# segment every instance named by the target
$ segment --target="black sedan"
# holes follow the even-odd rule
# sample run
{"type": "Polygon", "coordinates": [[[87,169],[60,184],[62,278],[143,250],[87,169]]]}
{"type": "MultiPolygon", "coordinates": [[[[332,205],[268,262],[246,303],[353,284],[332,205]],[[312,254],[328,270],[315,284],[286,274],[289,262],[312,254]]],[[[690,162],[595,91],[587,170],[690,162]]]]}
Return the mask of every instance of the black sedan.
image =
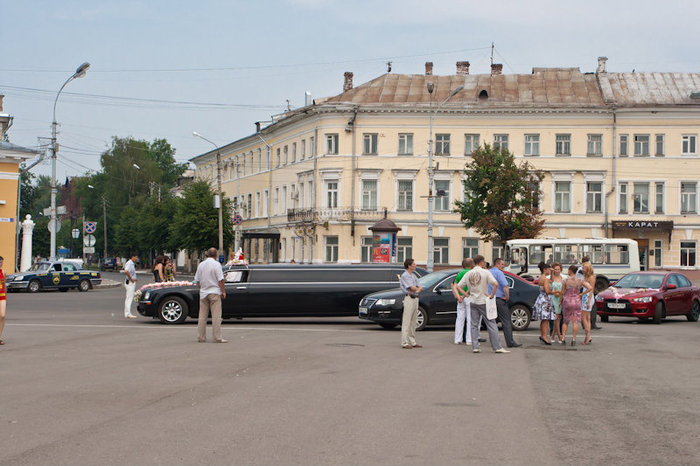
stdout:
{"type": "MultiPolygon", "coordinates": [[[[451,285],[460,269],[437,271],[418,279],[423,289],[419,296],[419,306],[417,320],[417,330],[422,330],[428,325],[454,325],[456,317],[456,300],[452,294],[451,285]]],[[[360,303],[359,310],[359,318],[374,321],[384,328],[393,328],[401,323],[403,308],[403,293],[399,287],[370,294],[364,297],[360,303]]],[[[538,287],[508,272],[503,272],[509,284],[509,305],[514,330],[526,330],[530,324],[532,312],[532,307],[539,293],[538,287]]]]}

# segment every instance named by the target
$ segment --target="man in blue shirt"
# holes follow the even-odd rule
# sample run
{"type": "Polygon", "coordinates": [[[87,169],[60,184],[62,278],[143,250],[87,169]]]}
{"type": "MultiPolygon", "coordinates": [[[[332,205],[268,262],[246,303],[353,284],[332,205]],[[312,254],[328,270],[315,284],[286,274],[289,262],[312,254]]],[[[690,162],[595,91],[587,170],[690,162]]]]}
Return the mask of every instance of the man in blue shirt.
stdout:
{"type": "MultiPolygon", "coordinates": [[[[497,309],[507,347],[519,347],[523,344],[516,343],[513,338],[511,314],[508,306],[509,292],[509,285],[503,272],[505,265],[503,258],[496,258],[494,261],[494,266],[489,270],[498,283],[497,290],[495,295],[496,299],[497,309]]],[[[492,286],[489,284],[489,293],[492,293],[492,286]]]]}

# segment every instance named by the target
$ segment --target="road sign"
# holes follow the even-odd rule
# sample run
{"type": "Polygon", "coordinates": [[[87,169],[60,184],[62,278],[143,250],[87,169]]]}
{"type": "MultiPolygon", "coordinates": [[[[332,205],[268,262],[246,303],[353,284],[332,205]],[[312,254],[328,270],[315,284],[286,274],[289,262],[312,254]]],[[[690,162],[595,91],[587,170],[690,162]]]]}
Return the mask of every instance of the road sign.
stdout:
{"type": "Polygon", "coordinates": [[[84,247],[83,250],[84,254],[94,254],[95,252],[95,248],[93,247],[84,247]]]}
{"type": "Polygon", "coordinates": [[[97,223],[93,221],[87,221],[85,222],[84,223],[84,229],[85,233],[90,234],[95,233],[97,228],[97,223]]]}
{"type": "Polygon", "coordinates": [[[79,238],[80,234],[80,230],[76,228],[75,228],[71,230],[72,238],[76,239],[79,238]]]}
{"type": "Polygon", "coordinates": [[[232,220],[234,225],[239,225],[242,223],[243,219],[240,214],[236,214],[233,218],[233,220],[232,220]]]}
{"type": "Polygon", "coordinates": [[[84,236],[84,246],[91,247],[92,247],[95,245],[96,239],[94,235],[89,234],[84,236]]]}
{"type": "Polygon", "coordinates": [[[52,228],[53,223],[55,222],[56,226],[56,232],[59,232],[61,228],[61,225],[60,220],[59,222],[57,218],[55,221],[52,219],[50,219],[47,226],[49,232],[53,231],[52,228]]]}
{"type": "MultiPolygon", "coordinates": [[[[58,215],[62,215],[66,214],[66,207],[64,206],[57,206],[56,209],[56,214],[58,215]]],[[[42,213],[46,216],[50,216],[51,214],[51,208],[50,207],[43,209],[42,213]]]]}

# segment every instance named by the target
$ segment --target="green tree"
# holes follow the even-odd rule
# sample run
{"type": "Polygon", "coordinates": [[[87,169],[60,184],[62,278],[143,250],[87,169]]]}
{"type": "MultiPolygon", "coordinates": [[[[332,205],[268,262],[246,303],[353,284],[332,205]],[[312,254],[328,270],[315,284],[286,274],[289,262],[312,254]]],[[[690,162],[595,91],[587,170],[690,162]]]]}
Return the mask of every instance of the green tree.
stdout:
{"type": "MultiPolygon", "coordinates": [[[[214,192],[206,181],[201,180],[192,183],[185,188],[182,198],[177,199],[176,213],[170,226],[172,235],[171,239],[173,248],[185,249],[190,253],[197,251],[203,251],[209,248],[218,246],[218,211],[213,207],[214,197],[214,192]]],[[[224,249],[230,248],[234,240],[232,217],[233,208],[232,201],[224,196],[223,209],[223,229],[224,249]]]]}
{"type": "Polygon", "coordinates": [[[466,200],[454,202],[465,228],[474,228],[483,240],[504,242],[513,238],[536,238],[544,227],[544,221],[539,206],[541,196],[539,187],[544,175],[527,162],[518,165],[509,150],[494,148],[487,144],[472,153],[472,160],[465,166],[465,179],[463,183],[466,200]]]}

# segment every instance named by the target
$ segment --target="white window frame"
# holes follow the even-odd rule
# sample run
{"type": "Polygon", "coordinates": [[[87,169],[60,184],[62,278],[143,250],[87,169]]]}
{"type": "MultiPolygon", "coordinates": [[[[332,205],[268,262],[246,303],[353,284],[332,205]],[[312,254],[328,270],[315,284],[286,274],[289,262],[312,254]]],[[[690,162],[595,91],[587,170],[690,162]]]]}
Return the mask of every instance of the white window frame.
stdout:
{"type": "Polygon", "coordinates": [[[324,241],[325,251],[324,258],[325,262],[330,263],[337,263],[339,256],[339,237],[334,235],[324,236],[324,241]]]}
{"type": "Polygon", "coordinates": [[[604,188],[604,184],[602,180],[592,179],[585,179],[586,197],[586,213],[597,213],[595,214],[603,213],[604,209],[603,200],[604,188]],[[600,185],[600,191],[592,191],[589,189],[591,183],[596,183],[600,185]],[[594,208],[596,203],[596,199],[599,208],[596,211],[594,208]]]}
{"type": "Polygon", "coordinates": [[[619,137],[619,155],[622,157],[627,157],[629,154],[629,138],[628,134],[620,134],[619,137]]]}
{"type": "Polygon", "coordinates": [[[396,191],[397,195],[396,202],[396,210],[405,212],[413,210],[415,205],[415,180],[411,179],[397,179],[396,184],[396,191]],[[400,188],[402,183],[411,183],[410,197],[403,196],[400,188]],[[402,199],[405,199],[406,204],[410,203],[410,205],[404,205],[402,209],[401,204],[402,199]]]}
{"type": "Polygon", "coordinates": [[[434,204],[434,211],[439,212],[449,212],[451,209],[452,198],[451,193],[451,188],[452,180],[447,177],[438,177],[436,176],[434,180],[435,183],[433,195],[436,196],[433,198],[434,204]],[[443,197],[437,197],[438,186],[438,182],[442,183],[447,183],[446,195],[443,197]]]}
{"type": "Polygon", "coordinates": [[[474,133],[467,133],[463,136],[465,136],[465,148],[464,155],[469,156],[480,147],[480,134],[474,133]]]}
{"type": "Polygon", "coordinates": [[[682,268],[693,268],[697,266],[697,241],[693,240],[681,240],[679,245],[680,253],[680,258],[679,263],[682,268]],[[693,257],[692,263],[690,263],[690,253],[693,257]],[[686,256],[685,261],[685,265],[684,262],[684,256],[686,256]]]}
{"type": "Polygon", "coordinates": [[[440,133],[435,135],[435,155],[446,156],[450,156],[451,134],[449,133],[440,133]]]}
{"type": "Polygon", "coordinates": [[[679,211],[681,215],[692,214],[698,214],[698,209],[697,203],[698,197],[698,183],[695,181],[680,181],[679,184],[680,200],[679,211]],[[684,185],[692,186],[693,190],[692,192],[683,192],[684,185]]]}
{"type": "Polygon", "coordinates": [[[462,254],[463,258],[472,258],[478,255],[479,247],[479,238],[474,238],[462,237],[462,254]]]}
{"type": "Polygon", "coordinates": [[[379,182],[377,178],[371,178],[368,177],[360,179],[360,197],[361,195],[360,204],[361,210],[368,211],[375,211],[378,209],[379,189],[379,182]],[[374,188],[373,192],[365,189],[365,183],[369,182],[374,183],[374,188]]]}
{"type": "Polygon", "coordinates": [[[650,183],[647,181],[633,181],[632,184],[632,214],[650,214],[650,202],[651,192],[650,183]],[[646,210],[643,208],[644,204],[640,198],[639,204],[640,208],[639,211],[636,207],[636,201],[638,195],[635,188],[639,185],[646,185],[647,189],[646,210]]]}
{"type": "Polygon", "coordinates": [[[681,137],[681,155],[685,156],[692,155],[698,155],[697,142],[697,134],[683,134],[681,137]]]}
{"type": "Polygon", "coordinates": [[[325,133],[326,148],[325,146],[326,152],[325,150],[326,155],[339,155],[339,137],[338,133],[325,133]]]}
{"type": "Polygon", "coordinates": [[[524,134],[524,156],[540,156],[540,134],[524,134]]]}
{"type": "Polygon", "coordinates": [[[362,263],[372,263],[372,256],[373,236],[363,236],[361,239],[361,257],[360,259],[362,263]]]}
{"type": "Polygon", "coordinates": [[[571,156],[571,133],[559,133],[555,135],[555,156],[561,156],[559,157],[567,156],[571,156]]]}
{"type": "Polygon", "coordinates": [[[412,247],[412,237],[397,236],[397,262],[402,263],[408,258],[413,258],[412,247]]]}
{"type": "Polygon", "coordinates": [[[505,133],[493,134],[493,149],[502,149],[509,150],[509,134],[505,133]]]}
{"type": "Polygon", "coordinates": [[[634,157],[646,157],[650,156],[650,134],[634,134],[634,157]]]}
{"type": "Polygon", "coordinates": [[[324,200],[324,207],[331,209],[339,208],[340,183],[339,179],[331,179],[327,180],[324,180],[324,189],[325,193],[324,200]]]}
{"type": "Polygon", "coordinates": [[[269,203],[269,194],[270,194],[268,189],[265,189],[263,198],[264,198],[263,212],[263,216],[265,217],[269,217],[269,211],[268,207],[269,203]]]}
{"type": "Polygon", "coordinates": [[[655,156],[659,157],[664,156],[665,156],[665,134],[655,134],[655,156]]]}
{"type": "Polygon", "coordinates": [[[602,156],[603,135],[599,133],[589,133],[587,136],[587,156],[602,156]]]}
{"type": "Polygon", "coordinates": [[[629,214],[629,182],[619,182],[618,185],[618,214],[625,215],[629,214]],[[624,206],[624,212],[623,209],[623,204],[624,206]],[[621,201],[624,200],[624,202],[621,201]]]}
{"type": "Polygon", "coordinates": [[[398,155],[413,155],[413,133],[398,133],[398,155]]]}
{"type": "Polygon", "coordinates": [[[665,183],[661,181],[655,181],[654,184],[654,200],[655,198],[654,213],[657,214],[664,214],[666,210],[665,203],[666,199],[665,188],[665,183]],[[661,187],[661,191],[659,193],[659,186],[661,187]],[[659,197],[661,198],[661,202],[659,202],[659,197]]]}
{"type": "Polygon", "coordinates": [[[363,155],[378,155],[378,133],[363,133],[363,155]]]}
{"type": "Polygon", "coordinates": [[[654,259],[654,268],[663,268],[663,241],[659,239],[655,239],[653,243],[654,259]]]}
{"type": "Polygon", "coordinates": [[[449,264],[449,237],[442,237],[438,238],[433,238],[433,258],[435,264],[449,264]],[[442,245],[443,242],[447,244],[442,245]],[[440,245],[437,244],[440,243],[440,245]]]}
{"type": "Polygon", "coordinates": [[[304,160],[306,157],[306,140],[304,139],[302,139],[300,143],[300,160],[304,160]]]}

